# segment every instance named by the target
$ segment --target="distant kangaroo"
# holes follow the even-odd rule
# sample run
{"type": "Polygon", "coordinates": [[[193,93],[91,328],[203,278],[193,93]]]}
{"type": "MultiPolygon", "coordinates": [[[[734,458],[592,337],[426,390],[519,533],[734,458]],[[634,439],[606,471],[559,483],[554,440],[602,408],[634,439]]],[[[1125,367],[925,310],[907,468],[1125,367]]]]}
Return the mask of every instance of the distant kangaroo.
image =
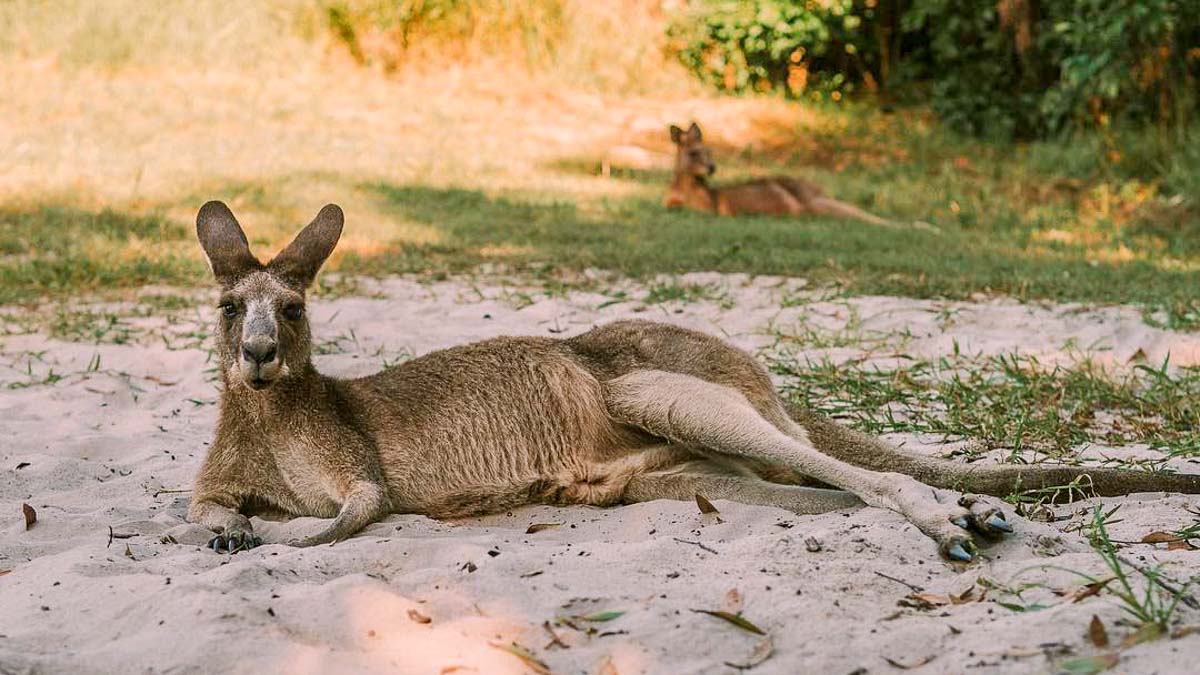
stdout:
{"type": "Polygon", "coordinates": [[[676,148],[675,175],[664,200],[666,208],[685,208],[728,216],[758,214],[782,216],[823,215],[856,219],[876,226],[895,227],[899,225],[869,213],[855,206],[826,196],[819,186],[798,178],[783,176],[761,178],[720,188],[709,186],[707,180],[716,171],[710,149],[703,144],[701,129],[693,122],[686,132],[673,124],[670,128],[670,137],[676,148]]]}
{"type": "Polygon", "coordinates": [[[275,258],[264,265],[250,252],[244,232],[224,203],[209,202],[198,211],[197,234],[221,289],[216,334],[223,389],[215,440],[198,476],[187,518],[218,532],[210,547],[233,552],[259,544],[246,515],[266,512],[332,518],[323,531],[292,544],[304,546],[341,541],[388,513],[417,513],[436,518],[454,518],[536,504],[608,506],[661,499],[692,500],[696,494],[812,514],[869,505],[896,511],[936,542],[944,555],[964,562],[977,554],[973,533],[996,537],[1012,529],[998,507],[982,499],[933,489],[963,487],[992,495],[1065,483],[1086,473],[1100,495],[1155,490],[1200,493],[1200,475],[1177,475],[1098,469],[1012,465],[968,465],[911,454],[802,410],[790,410],[773,388],[766,369],[749,355],[713,336],[647,320],[615,322],[567,339],[504,337],[434,352],[366,377],[342,380],[319,374],[312,364],[310,328],[305,309],[305,291],[334,248],[343,228],[343,211],[330,204],[275,258]]]}

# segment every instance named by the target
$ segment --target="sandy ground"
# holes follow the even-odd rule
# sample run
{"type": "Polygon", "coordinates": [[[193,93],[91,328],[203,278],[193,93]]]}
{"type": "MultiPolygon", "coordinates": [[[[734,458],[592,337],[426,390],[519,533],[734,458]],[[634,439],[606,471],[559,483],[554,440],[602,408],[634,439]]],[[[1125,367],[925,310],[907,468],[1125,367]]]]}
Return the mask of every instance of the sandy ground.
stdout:
{"type": "MultiPolygon", "coordinates": [[[[204,335],[213,313],[208,295],[197,296],[197,308],[121,320],[130,340],[124,344],[56,341],[37,333],[0,339],[0,673],[368,672],[517,674],[540,671],[503,647],[520,644],[558,674],[731,673],[751,661],[763,638],[695,610],[735,609],[772,636],[773,652],[752,673],[1053,673],[1064,659],[1094,654],[1085,632],[1093,614],[1102,618],[1115,642],[1130,632],[1114,599],[1104,594],[1073,603],[1052,592],[1079,588],[1079,580],[1066,572],[1028,568],[1044,563],[1099,574],[1102,563],[1078,535],[1044,523],[1018,521],[1018,534],[986,549],[982,561],[961,567],[938,560],[934,544],[893,513],[872,508],[802,518],[780,510],[719,502],[720,521],[689,503],[663,501],[613,509],[532,507],[458,523],[396,515],[335,546],[301,550],[270,543],[319,528],[318,520],[254,523],[269,545],[229,557],[202,548],[207,533],[183,522],[191,485],[215,424],[217,391],[204,335]],[[1048,609],[1017,613],[996,603],[1016,600],[994,589],[982,600],[922,609],[897,605],[915,586],[934,594],[981,594],[980,577],[1004,583],[1042,582],[1023,597],[1048,609]],[[25,531],[21,503],[35,507],[38,522],[25,531]],[[531,523],[561,524],[528,535],[531,523]]],[[[738,345],[766,354],[807,350],[788,338],[812,327],[860,332],[863,345],[806,351],[809,355],[851,358],[873,350],[884,359],[904,332],[903,351],[929,356],[960,349],[990,353],[1021,350],[1051,361],[1092,356],[1122,364],[1141,351],[1150,362],[1200,363],[1200,337],[1150,329],[1131,308],[1034,307],[1001,300],[955,303],[886,298],[823,300],[779,279],[692,275],[724,290],[717,300],[646,307],[600,294],[522,295],[520,289],[448,281],[424,285],[399,278],[378,283],[378,295],[315,302],[311,312],[323,372],[350,375],[456,343],[504,334],[573,335],[599,322],[630,316],[666,320],[726,336],[738,345]],[[805,301],[780,310],[783,298],[805,301]]],[[[1124,498],[1113,538],[1136,540],[1149,531],[1185,525],[1200,498],[1154,494],[1124,498]]],[[[1194,673],[1200,633],[1128,648],[1113,673],[1194,673]]],[[[1167,551],[1140,544],[1124,550],[1138,564],[1166,563],[1176,579],[1200,573],[1200,552],[1167,551]]],[[[898,438],[911,446],[939,451],[938,439],[898,438]]],[[[1200,624],[1200,611],[1184,607],[1181,623],[1200,624]]],[[[1175,463],[1181,471],[1200,472],[1198,464],[1175,463]]]]}

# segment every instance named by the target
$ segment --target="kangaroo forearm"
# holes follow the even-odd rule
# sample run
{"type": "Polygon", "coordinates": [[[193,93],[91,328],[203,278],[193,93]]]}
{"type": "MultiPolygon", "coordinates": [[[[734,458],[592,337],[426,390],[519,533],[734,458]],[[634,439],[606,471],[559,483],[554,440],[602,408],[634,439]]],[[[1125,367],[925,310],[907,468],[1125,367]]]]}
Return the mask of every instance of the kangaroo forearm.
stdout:
{"type": "Polygon", "coordinates": [[[295,546],[313,546],[342,540],[350,537],[367,525],[388,512],[389,503],[385,491],[377,484],[364,482],[356,485],[347,495],[338,514],[325,530],[302,540],[291,542],[295,546]]]}
{"type": "Polygon", "coordinates": [[[194,499],[188,510],[187,521],[201,525],[216,532],[222,532],[237,529],[249,531],[251,527],[248,519],[243,515],[239,513],[237,500],[226,494],[215,494],[194,499]]]}

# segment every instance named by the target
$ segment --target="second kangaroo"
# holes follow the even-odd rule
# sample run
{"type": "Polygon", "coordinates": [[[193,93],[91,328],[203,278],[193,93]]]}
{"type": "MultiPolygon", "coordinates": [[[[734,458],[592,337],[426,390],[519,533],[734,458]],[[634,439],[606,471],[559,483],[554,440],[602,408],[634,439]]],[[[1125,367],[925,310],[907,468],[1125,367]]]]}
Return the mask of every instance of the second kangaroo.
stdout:
{"type": "Polygon", "coordinates": [[[820,187],[802,179],[786,176],[766,177],[718,188],[708,185],[708,179],[715,171],[711,150],[703,144],[701,129],[693,122],[686,131],[673,124],[670,128],[671,140],[676,146],[675,174],[664,201],[666,208],[685,208],[728,216],[755,214],[783,216],[818,215],[855,219],[877,226],[898,227],[897,223],[878,217],[855,206],[826,196],[820,187]]]}

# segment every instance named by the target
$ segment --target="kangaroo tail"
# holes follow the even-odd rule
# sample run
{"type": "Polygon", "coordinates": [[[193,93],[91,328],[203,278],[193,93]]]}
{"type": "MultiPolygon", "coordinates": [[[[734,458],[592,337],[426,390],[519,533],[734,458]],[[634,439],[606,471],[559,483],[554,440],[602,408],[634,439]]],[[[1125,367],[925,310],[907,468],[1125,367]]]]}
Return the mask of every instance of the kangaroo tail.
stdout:
{"type": "Polygon", "coordinates": [[[899,224],[876,216],[853,205],[828,197],[816,197],[810,201],[811,208],[818,214],[829,215],[859,220],[876,226],[896,228],[899,224]]]}
{"type": "Polygon", "coordinates": [[[795,405],[789,405],[789,412],[792,418],[806,430],[811,441],[823,453],[868,469],[908,474],[928,485],[1002,497],[1018,492],[1069,485],[1078,479],[1082,488],[1099,496],[1116,496],[1139,492],[1164,492],[1200,494],[1200,474],[1176,474],[1126,470],[1103,467],[1082,467],[1057,465],[969,464],[904,451],[880,439],[848,428],[795,405]]]}

